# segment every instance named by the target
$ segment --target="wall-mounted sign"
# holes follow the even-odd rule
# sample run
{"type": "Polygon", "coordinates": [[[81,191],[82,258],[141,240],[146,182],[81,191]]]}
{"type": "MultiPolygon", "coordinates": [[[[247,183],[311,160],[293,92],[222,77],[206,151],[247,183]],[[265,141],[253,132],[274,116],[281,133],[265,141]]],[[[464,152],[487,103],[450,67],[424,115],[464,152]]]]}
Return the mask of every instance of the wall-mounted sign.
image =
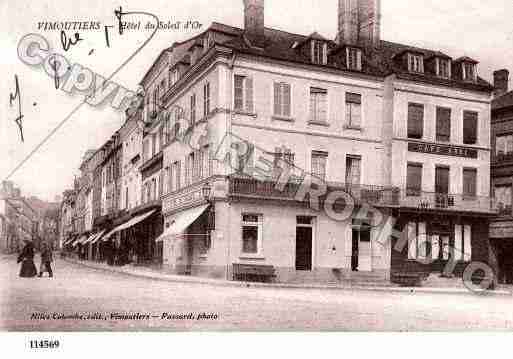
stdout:
{"type": "Polygon", "coordinates": [[[174,210],[185,207],[192,204],[204,201],[201,189],[202,188],[189,192],[178,197],[167,198],[163,200],[163,213],[167,213],[174,210]]]}
{"type": "Polygon", "coordinates": [[[430,154],[436,155],[451,156],[478,159],[478,151],[477,149],[447,145],[434,144],[417,142],[408,142],[408,151],[413,152],[425,153],[430,154]]]}

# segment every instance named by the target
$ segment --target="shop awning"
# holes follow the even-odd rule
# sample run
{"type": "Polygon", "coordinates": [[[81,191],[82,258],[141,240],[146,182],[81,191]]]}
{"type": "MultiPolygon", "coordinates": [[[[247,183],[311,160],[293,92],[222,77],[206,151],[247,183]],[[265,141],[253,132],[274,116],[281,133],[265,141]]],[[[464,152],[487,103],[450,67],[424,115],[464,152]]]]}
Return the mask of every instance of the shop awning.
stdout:
{"type": "Polygon", "coordinates": [[[93,244],[105,231],[104,229],[103,231],[94,233],[94,234],[89,237],[84,243],[85,244],[93,244]]]}
{"type": "Polygon", "coordinates": [[[101,232],[97,233],[97,235],[91,240],[90,244],[93,244],[97,242],[102,236],[106,231],[107,230],[102,230],[101,232]]]}
{"type": "Polygon", "coordinates": [[[118,226],[105,235],[102,239],[103,241],[107,241],[112,235],[119,231],[127,229],[142,221],[154,213],[157,210],[151,210],[151,211],[135,217],[124,223],[118,226]]]}
{"type": "Polygon", "coordinates": [[[170,237],[184,232],[186,228],[190,226],[209,206],[208,204],[202,206],[193,208],[177,214],[174,217],[171,221],[171,225],[167,228],[165,230],[162,235],[157,238],[156,241],[163,241],[166,237],[170,237]]]}
{"type": "Polygon", "coordinates": [[[79,237],[72,243],[72,246],[76,246],[78,244],[87,239],[87,236],[84,235],[79,237]]]}
{"type": "Polygon", "coordinates": [[[90,241],[94,239],[94,238],[97,234],[98,233],[94,233],[90,235],[86,240],[82,242],[82,244],[86,244],[90,242],[90,241]]]}

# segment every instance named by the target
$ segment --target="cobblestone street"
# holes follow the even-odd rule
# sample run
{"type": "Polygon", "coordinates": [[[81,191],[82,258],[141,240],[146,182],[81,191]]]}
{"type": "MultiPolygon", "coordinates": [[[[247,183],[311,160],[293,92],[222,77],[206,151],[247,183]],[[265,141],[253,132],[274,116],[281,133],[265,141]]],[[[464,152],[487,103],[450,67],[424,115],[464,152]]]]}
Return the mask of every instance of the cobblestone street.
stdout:
{"type": "Polygon", "coordinates": [[[471,294],[413,293],[403,292],[298,289],[223,287],[191,283],[176,283],[133,277],[127,275],[92,269],[59,260],[55,263],[55,277],[26,279],[17,278],[19,267],[13,257],[2,257],[0,261],[0,272],[2,282],[0,324],[2,330],[47,331],[141,330],[145,331],[230,330],[336,330],[344,331],[385,330],[403,331],[420,330],[498,330],[513,329],[512,296],[479,296],[471,294]],[[72,315],[76,313],[84,315],[99,315],[101,319],[80,320],[76,319],[31,319],[32,313],[72,315]],[[137,313],[150,315],[150,319],[129,320],[111,319],[111,313],[137,313]],[[194,313],[194,319],[160,319],[163,313],[176,314],[194,313]],[[196,319],[200,313],[217,315],[217,319],[196,319]]]}

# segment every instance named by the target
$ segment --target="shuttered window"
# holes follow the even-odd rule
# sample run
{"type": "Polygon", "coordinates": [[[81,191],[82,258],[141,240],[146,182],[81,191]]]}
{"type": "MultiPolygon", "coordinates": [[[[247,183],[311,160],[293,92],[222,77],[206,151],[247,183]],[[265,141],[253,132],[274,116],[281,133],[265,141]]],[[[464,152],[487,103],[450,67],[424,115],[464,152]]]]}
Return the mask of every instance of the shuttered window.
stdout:
{"type": "Polygon", "coordinates": [[[441,107],[437,107],[436,112],[436,140],[440,142],[450,142],[451,128],[451,109],[441,107]]]}
{"type": "Polygon", "coordinates": [[[420,104],[409,103],[408,108],[408,138],[420,139],[423,137],[424,115],[424,106],[420,104]]]}
{"type": "Polygon", "coordinates": [[[415,164],[409,163],[407,166],[407,196],[420,196],[421,191],[422,187],[422,164],[415,164]]]}
{"type": "Polygon", "coordinates": [[[276,116],[287,117],[291,117],[291,89],[290,84],[282,82],[274,83],[274,113],[276,116]]]}
{"type": "Polygon", "coordinates": [[[435,189],[436,193],[441,194],[448,194],[449,192],[449,168],[445,167],[436,167],[435,170],[435,189]]]}
{"type": "Polygon", "coordinates": [[[253,82],[252,78],[245,76],[240,75],[236,75],[234,81],[234,107],[236,111],[242,111],[250,113],[254,112],[253,111],[253,82]]]}
{"type": "Polygon", "coordinates": [[[196,120],[196,96],[194,93],[190,98],[190,124],[193,125],[195,124],[196,120]]]}
{"type": "Polygon", "coordinates": [[[327,166],[328,153],[327,152],[317,151],[312,151],[311,163],[312,169],[312,175],[313,175],[323,180],[327,179],[326,178],[327,166]]]}
{"type": "Polygon", "coordinates": [[[463,144],[477,144],[477,136],[478,116],[478,112],[468,111],[464,111],[463,118],[463,144]]]}
{"type": "Polygon", "coordinates": [[[362,112],[361,105],[362,101],[361,98],[361,94],[350,93],[346,93],[346,123],[348,127],[355,128],[361,128],[361,110],[362,112]]]}
{"type": "Polygon", "coordinates": [[[477,174],[477,170],[475,169],[470,168],[466,168],[464,169],[463,170],[463,195],[465,196],[472,197],[476,196],[476,188],[477,174]]]}
{"type": "Polygon", "coordinates": [[[346,184],[356,185],[360,185],[361,177],[361,156],[349,155],[346,158],[346,184]]]}
{"type": "Polygon", "coordinates": [[[203,116],[206,117],[209,115],[210,111],[210,85],[208,82],[204,85],[203,92],[203,101],[204,99],[203,106],[203,116]]]}
{"type": "Polygon", "coordinates": [[[313,88],[313,86],[310,90],[310,120],[314,122],[327,123],[327,90],[318,88],[313,88]]]}

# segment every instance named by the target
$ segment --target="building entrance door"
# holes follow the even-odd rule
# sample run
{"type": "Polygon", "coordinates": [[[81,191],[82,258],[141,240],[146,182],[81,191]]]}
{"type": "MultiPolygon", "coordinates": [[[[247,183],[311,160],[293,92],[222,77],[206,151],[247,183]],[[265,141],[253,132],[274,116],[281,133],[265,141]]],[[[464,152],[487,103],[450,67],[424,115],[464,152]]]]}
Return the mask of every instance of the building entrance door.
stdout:
{"type": "Polygon", "coordinates": [[[313,240],[312,235],[312,227],[297,227],[296,232],[296,262],[295,264],[296,270],[305,271],[312,271],[312,244],[313,240]]]}
{"type": "Polygon", "coordinates": [[[372,271],[372,259],[371,236],[371,230],[370,226],[366,225],[353,225],[352,232],[352,246],[351,267],[352,271],[372,271]]]}

